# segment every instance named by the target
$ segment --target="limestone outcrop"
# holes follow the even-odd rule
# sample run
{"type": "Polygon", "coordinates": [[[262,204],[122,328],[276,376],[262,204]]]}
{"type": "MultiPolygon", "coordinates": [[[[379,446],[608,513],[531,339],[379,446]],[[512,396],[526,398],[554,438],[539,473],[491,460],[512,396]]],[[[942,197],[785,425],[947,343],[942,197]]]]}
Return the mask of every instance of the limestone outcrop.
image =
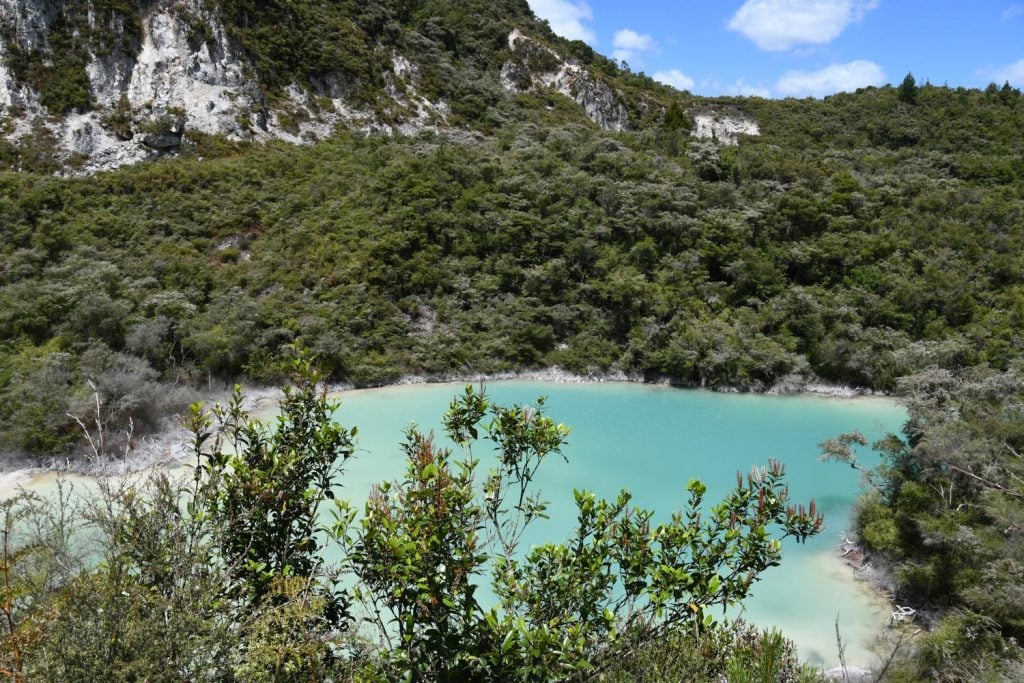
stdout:
{"type": "MultiPolygon", "coordinates": [[[[391,27],[392,35],[409,36],[412,43],[393,42],[418,50],[420,64],[374,38],[358,37],[366,51],[359,64],[374,66],[357,78],[338,64],[318,64],[314,75],[292,76],[268,86],[257,56],[244,50],[237,23],[226,27],[225,9],[214,0],[153,0],[113,3],[103,0],[0,0],[0,136],[18,147],[45,147],[61,172],[86,174],[176,152],[185,144],[207,134],[235,141],[261,142],[277,139],[303,145],[330,136],[338,127],[374,134],[414,134],[425,129],[465,136],[461,104],[428,97],[425,92],[444,93],[438,78],[462,78],[482,84],[477,90],[492,102],[504,93],[557,93],[574,101],[591,121],[609,131],[622,131],[642,125],[642,120],[659,120],[666,106],[641,93],[628,96],[568,48],[515,28],[507,36],[500,69],[491,66],[467,76],[448,63],[440,73],[428,59],[444,58],[442,41],[428,38],[421,30],[438,38],[437,27],[391,27]]],[[[740,135],[757,135],[757,122],[739,117],[696,113],[694,135],[734,145],[740,135]]]]}
{"type": "Polygon", "coordinates": [[[552,90],[572,99],[583,108],[588,118],[607,130],[621,131],[627,129],[630,122],[623,96],[602,80],[596,77],[578,60],[564,57],[550,47],[535,41],[518,30],[513,30],[508,37],[508,46],[514,57],[503,65],[501,75],[502,84],[509,92],[518,92],[552,90]]]}
{"type": "Polygon", "coordinates": [[[57,0],[0,0],[0,133],[15,143],[36,131],[51,135],[64,159],[77,159],[76,171],[86,173],[107,169],[174,151],[189,133],[220,135],[232,140],[310,142],[331,134],[338,125],[379,133],[412,132],[445,124],[448,108],[416,93],[417,67],[397,53],[382,79],[393,86],[389,93],[406,115],[400,123],[382,123],[375,114],[352,106],[336,83],[298,84],[285,88],[285,101],[268,102],[243,51],[234,43],[217,15],[204,0],[163,0],[141,4],[136,26],[126,26],[122,15],[111,19],[93,7],[93,0],[84,0],[73,8],[57,0]],[[54,112],[31,82],[18,76],[15,62],[46,64],[56,59],[53,32],[70,24],[66,12],[77,11],[85,4],[84,30],[108,37],[106,41],[86,39],[89,49],[85,68],[88,104],[54,112]],[[160,123],[170,116],[181,124],[169,127],[160,123]],[[396,74],[402,78],[403,89],[393,88],[396,74]],[[202,36],[196,36],[196,26],[202,26],[202,36]]]}

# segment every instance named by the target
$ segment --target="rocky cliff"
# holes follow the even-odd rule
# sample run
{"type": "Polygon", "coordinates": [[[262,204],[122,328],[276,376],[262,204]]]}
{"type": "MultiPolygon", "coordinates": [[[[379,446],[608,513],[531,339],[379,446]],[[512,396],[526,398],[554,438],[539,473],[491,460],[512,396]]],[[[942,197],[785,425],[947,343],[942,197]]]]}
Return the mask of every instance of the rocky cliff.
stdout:
{"type": "Polygon", "coordinates": [[[295,84],[271,105],[255,75],[255,70],[236,42],[230,39],[219,16],[200,0],[151,2],[129,16],[103,14],[91,0],[80,5],[49,0],[0,0],[4,28],[0,45],[0,119],[8,119],[8,138],[17,141],[36,131],[48,132],[67,157],[79,157],[84,171],[110,168],[176,149],[189,131],[223,136],[235,140],[264,140],[277,138],[295,142],[311,141],[330,133],[339,123],[365,130],[408,130],[444,124],[445,106],[416,95],[416,68],[396,53],[385,79],[401,75],[408,86],[405,92],[391,91],[396,106],[414,110],[407,123],[390,126],[370,112],[351,106],[340,92],[317,91],[306,84],[295,84]],[[75,37],[82,36],[74,11],[85,11],[84,27],[95,28],[98,21],[106,21],[105,34],[122,39],[116,44],[98,46],[83,39],[87,98],[62,110],[60,102],[47,102],[44,91],[59,74],[47,73],[59,65],[57,55],[69,26],[75,37]]]}
{"type": "MultiPolygon", "coordinates": [[[[607,130],[624,131],[649,116],[660,117],[665,106],[644,94],[626,94],[580,59],[566,54],[567,43],[554,37],[521,0],[507,0],[467,39],[438,16],[402,24],[401,3],[362,3],[371,14],[351,18],[353,3],[249,3],[203,0],[0,0],[0,135],[19,149],[45,147],[65,171],[89,173],[176,151],[191,138],[206,134],[236,141],[283,140],[302,144],[326,137],[339,127],[384,134],[473,127],[472,117],[503,99],[525,92],[558,94],[572,99],[587,118],[607,130]]],[[[736,137],[719,124],[698,126],[696,133],[732,141],[736,137]]],[[[453,12],[466,9],[462,3],[452,3],[453,12]]]]}
{"type": "Polygon", "coordinates": [[[501,68],[501,80],[504,87],[511,92],[552,90],[570,98],[582,107],[587,117],[605,129],[619,131],[626,130],[630,123],[623,95],[589,72],[579,60],[564,57],[552,48],[530,38],[516,28],[508,36],[508,48],[512,56],[501,68]]]}

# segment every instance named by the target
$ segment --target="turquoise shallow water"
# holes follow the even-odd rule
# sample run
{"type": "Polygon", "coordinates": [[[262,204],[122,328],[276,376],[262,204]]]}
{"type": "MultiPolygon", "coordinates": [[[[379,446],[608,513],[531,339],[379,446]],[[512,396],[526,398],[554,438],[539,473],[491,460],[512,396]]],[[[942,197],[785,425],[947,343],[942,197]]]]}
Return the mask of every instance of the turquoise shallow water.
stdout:
{"type": "MultiPolygon", "coordinates": [[[[697,477],[710,487],[706,502],[715,503],[735,482],[735,473],[774,458],[785,463],[793,501],[803,503],[814,497],[826,518],[826,531],[806,544],[786,543],[782,566],[769,570],[745,603],[745,618],[762,626],[776,625],[797,642],[803,658],[828,665],[836,661],[834,620],[839,616],[849,663],[871,664],[870,646],[875,633],[886,624],[886,604],[851,577],[853,572],[836,559],[836,548],[850,521],[851,507],[860,486],[859,474],[847,467],[817,462],[818,442],[843,432],[860,429],[871,441],[899,428],[906,414],[895,402],[883,399],[830,399],[808,396],[773,397],[747,394],[728,394],[625,383],[572,384],[506,380],[487,385],[488,396],[501,403],[533,403],[538,396],[547,396],[546,414],[573,427],[565,452],[568,462],[553,457],[543,464],[537,483],[550,504],[550,518],[535,525],[525,540],[526,544],[562,540],[575,523],[572,489],[588,489],[603,497],[614,497],[622,487],[631,490],[635,504],[654,510],[662,520],[685,503],[685,483],[697,477]]],[[[404,386],[342,393],[338,419],[347,426],[358,425],[360,449],[344,474],[344,494],[360,503],[372,484],[401,476],[405,466],[399,445],[410,422],[440,432],[440,418],[462,384],[404,386]]],[[[872,455],[865,450],[864,461],[872,464],[872,455]]]]}
{"type": "MultiPolygon", "coordinates": [[[[745,602],[743,617],[763,627],[777,626],[796,642],[804,659],[831,666],[837,661],[834,621],[839,616],[849,664],[870,665],[875,659],[869,647],[888,617],[888,605],[864,585],[854,580],[852,571],[837,559],[837,548],[859,488],[859,474],[847,467],[817,462],[818,442],[845,431],[860,430],[872,440],[899,428],[906,414],[894,401],[882,399],[829,399],[807,396],[772,397],[746,394],[728,394],[625,383],[576,384],[506,380],[487,385],[488,396],[501,403],[533,403],[539,395],[547,396],[546,414],[573,427],[563,460],[550,457],[541,468],[537,483],[550,505],[551,519],[539,522],[523,541],[526,545],[562,541],[575,524],[574,488],[588,489],[604,497],[614,497],[622,487],[632,490],[634,504],[654,510],[662,520],[685,502],[684,487],[691,478],[700,478],[709,488],[706,503],[713,504],[735,483],[735,473],[775,458],[785,462],[793,500],[800,503],[815,498],[826,517],[826,531],[804,545],[786,543],[781,567],[769,569],[745,602]]],[[[440,432],[441,417],[463,384],[405,386],[341,393],[338,420],[347,426],[359,426],[359,451],[347,466],[340,493],[361,507],[372,484],[402,476],[405,464],[399,445],[410,422],[440,432]]],[[[27,480],[25,486],[40,493],[53,492],[55,475],[47,474],[27,480]]],[[[67,477],[82,491],[96,486],[89,477],[67,477]]],[[[861,456],[867,464],[874,461],[867,450],[861,456]]],[[[474,451],[481,457],[486,445],[474,451]]]]}

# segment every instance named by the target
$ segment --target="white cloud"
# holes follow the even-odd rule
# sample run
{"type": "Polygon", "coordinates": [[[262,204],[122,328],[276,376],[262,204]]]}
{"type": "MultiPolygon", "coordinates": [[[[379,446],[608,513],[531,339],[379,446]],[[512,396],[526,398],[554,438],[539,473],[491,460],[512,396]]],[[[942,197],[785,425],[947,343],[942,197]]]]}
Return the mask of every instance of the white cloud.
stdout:
{"type": "Polygon", "coordinates": [[[798,71],[789,71],[780,77],[775,87],[776,93],[783,96],[808,97],[806,96],[820,97],[838,92],[846,92],[873,85],[883,85],[886,81],[884,70],[876,63],[865,60],[857,60],[843,64],[834,64],[819,70],[810,72],[798,71]]]}
{"type": "Polygon", "coordinates": [[[740,96],[769,98],[772,94],[771,89],[762,85],[756,85],[748,83],[742,78],[741,78],[727,88],[728,94],[740,96]]]}
{"type": "Polygon", "coordinates": [[[841,34],[849,24],[861,20],[865,14],[878,6],[880,0],[747,0],[731,19],[727,27],[741,33],[755,43],[759,48],[770,51],[786,51],[796,46],[808,44],[817,45],[829,43],[841,34]]]}
{"type": "Polygon", "coordinates": [[[1024,15],[1024,3],[1016,3],[1006,8],[1002,13],[1000,17],[1004,20],[1010,20],[1022,15],[1024,15]]]}
{"type": "Polygon", "coordinates": [[[571,40],[581,40],[591,44],[596,44],[596,36],[593,29],[585,24],[593,19],[593,12],[589,5],[583,0],[529,0],[530,7],[539,18],[547,20],[555,33],[571,40]]]}
{"type": "Polygon", "coordinates": [[[769,98],[773,97],[772,88],[761,83],[753,84],[748,82],[742,77],[731,83],[727,83],[714,76],[704,78],[699,82],[698,89],[703,94],[711,96],[722,95],[769,98]]]}
{"type": "Polygon", "coordinates": [[[655,72],[652,76],[654,80],[664,84],[669,85],[679,90],[692,90],[695,84],[693,79],[678,69],[671,69],[671,70],[655,72]]]}
{"type": "Polygon", "coordinates": [[[982,69],[978,70],[978,75],[986,79],[990,82],[994,82],[1001,85],[1006,82],[1010,82],[1013,86],[1024,86],[1024,58],[1014,63],[1002,67],[982,69]]]}
{"type": "Polygon", "coordinates": [[[650,35],[638,33],[631,29],[626,28],[618,30],[613,39],[613,57],[619,61],[634,61],[641,53],[654,51],[657,47],[656,43],[650,35]]]}
{"type": "Polygon", "coordinates": [[[628,28],[619,30],[615,35],[613,41],[613,47],[621,49],[641,51],[649,51],[654,49],[655,43],[651,35],[641,34],[628,28]]]}

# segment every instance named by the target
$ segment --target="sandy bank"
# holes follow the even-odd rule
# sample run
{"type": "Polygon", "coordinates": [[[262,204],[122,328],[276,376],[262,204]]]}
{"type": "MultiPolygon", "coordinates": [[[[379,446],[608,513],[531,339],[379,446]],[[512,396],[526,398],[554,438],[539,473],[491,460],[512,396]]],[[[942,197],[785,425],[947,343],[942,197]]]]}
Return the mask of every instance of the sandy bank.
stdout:
{"type": "MultiPolygon", "coordinates": [[[[888,395],[867,389],[822,383],[812,379],[793,376],[785,378],[775,385],[759,392],[729,386],[705,387],[674,382],[667,378],[650,378],[618,371],[604,373],[576,374],[556,366],[544,369],[490,373],[447,373],[427,375],[405,375],[394,381],[370,387],[359,387],[344,383],[329,385],[328,392],[335,397],[354,389],[369,389],[421,384],[471,383],[519,380],[566,383],[626,382],[676,387],[682,389],[706,389],[724,393],[762,393],[766,395],[811,395],[824,398],[847,399],[888,395]]],[[[139,472],[160,466],[176,466],[184,463],[190,456],[187,446],[188,432],[179,426],[139,438],[134,442],[128,457],[97,461],[86,458],[70,459],[53,459],[44,467],[20,468],[0,473],[0,499],[10,496],[21,486],[31,488],[35,480],[48,473],[61,471],[86,476],[109,476],[139,472]]],[[[256,417],[264,417],[273,412],[284,395],[279,387],[247,386],[242,388],[245,398],[243,407],[256,417]]],[[[230,394],[226,390],[210,394],[205,401],[207,406],[226,401],[230,394]]]]}

